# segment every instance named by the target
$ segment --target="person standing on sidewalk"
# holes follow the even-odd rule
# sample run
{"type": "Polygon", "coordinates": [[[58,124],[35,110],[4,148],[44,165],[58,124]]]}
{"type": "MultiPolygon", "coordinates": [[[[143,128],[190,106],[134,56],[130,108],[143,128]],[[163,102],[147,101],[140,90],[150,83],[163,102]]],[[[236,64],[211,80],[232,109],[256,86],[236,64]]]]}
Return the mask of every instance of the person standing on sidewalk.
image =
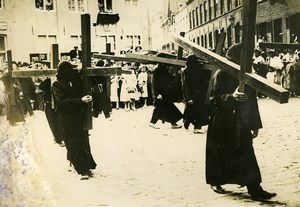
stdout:
{"type": "MultiPolygon", "coordinates": [[[[162,120],[164,122],[168,122],[172,124],[172,129],[177,129],[183,127],[177,123],[183,116],[179,109],[174,105],[173,100],[174,97],[173,94],[175,86],[174,87],[175,82],[173,77],[171,73],[172,67],[171,65],[167,65],[165,64],[159,63],[155,69],[153,75],[153,81],[154,103],[154,108],[151,120],[149,126],[156,129],[160,129],[156,124],[158,120],[162,120]]],[[[164,57],[164,54],[160,53],[156,56],[160,57],[164,57]]]]}
{"type": "Polygon", "coordinates": [[[182,86],[183,96],[185,101],[184,122],[184,126],[186,130],[192,122],[194,126],[194,134],[205,133],[201,130],[202,126],[207,125],[209,121],[209,109],[207,104],[205,104],[206,95],[208,87],[209,81],[209,76],[206,76],[205,72],[201,65],[199,64],[196,55],[191,55],[187,57],[186,66],[183,70],[181,74],[182,74],[182,86]]]}
{"type": "MultiPolygon", "coordinates": [[[[221,186],[225,184],[236,184],[247,187],[248,192],[253,200],[263,200],[270,199],[277,194],[264,191],[260,184],[262,180],[260,171],[253,148],[253,139],[258,136],[258,132],[262,125],[257,102],[255,90],[246,85],[245,88],[245,93],[239,92],[238,85],[238,80],[223,71],[219,70],[214,74],[213,84],[213,88],[211,96],[211,100],[215,107],[208,127],[206,149],[206,182],[211,185],[212,189],[218,193],[227,193],[221,186]]],[[[228,49],[227,58],[237,64],[240,64],[241,44],[237,44],[228,49]]]]}
{"type": "Polygon", "coordinates": [[[67,158],[74,167],[77,173],[83,177],[80,179],[88,179],[88,177],[92,177],[92,172],[89,170],[96,169],[96,164],[91,153],[88,134],[87,131],[83,131],[83,108],[84,104],[92,101],[92,97],[90,95],[86,95],[82,96],[81,91],[82,84],[81,83],[81,79],[78,72],[74,70],[70,62],[64,61],[59,64],[57,72],[57,80],[53,83],[52,88],[54,100],[55,110],[57,114],[57,118],[60,130],[64,140],[67,151],[67,158]]]}

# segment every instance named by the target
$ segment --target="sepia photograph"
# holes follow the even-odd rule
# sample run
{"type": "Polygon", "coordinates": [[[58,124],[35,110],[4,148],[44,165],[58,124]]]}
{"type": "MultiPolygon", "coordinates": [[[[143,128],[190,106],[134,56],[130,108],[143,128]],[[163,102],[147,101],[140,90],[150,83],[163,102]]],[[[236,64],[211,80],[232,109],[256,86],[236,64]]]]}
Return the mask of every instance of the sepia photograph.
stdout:
{"type": "Polygon", "coordinates": [[[300,0],[0,0],[0,207],[261,207],[300,207],[300,38],[300,0]]]}

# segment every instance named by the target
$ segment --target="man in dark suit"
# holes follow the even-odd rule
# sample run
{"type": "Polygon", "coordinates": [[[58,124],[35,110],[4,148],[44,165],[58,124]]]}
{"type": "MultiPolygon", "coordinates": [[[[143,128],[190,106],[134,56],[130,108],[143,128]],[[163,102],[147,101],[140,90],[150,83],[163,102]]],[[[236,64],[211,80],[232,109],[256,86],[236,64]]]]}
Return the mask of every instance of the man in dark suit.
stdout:
{"type": "Polygon", "coordinates": [[[76,59],[77,59],[81,60],[82,58],[82,51],[78,50],[78,47],[76,46],[74,46],[74,49],[70,51],[70,58],[71,60],[76,59]]]}

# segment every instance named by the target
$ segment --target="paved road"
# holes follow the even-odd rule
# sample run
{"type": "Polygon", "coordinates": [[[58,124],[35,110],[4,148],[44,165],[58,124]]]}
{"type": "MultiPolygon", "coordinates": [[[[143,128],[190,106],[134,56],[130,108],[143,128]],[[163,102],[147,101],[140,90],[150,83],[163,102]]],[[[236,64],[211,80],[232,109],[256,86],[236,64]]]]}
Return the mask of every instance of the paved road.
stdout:
{"type": "MultiPolygon", "coordinates": [[[[268,99],[259,100],[260,109],[264,127],[260,132],[259,137],[255,139],[254,144],[263,179],[263,186],[266,190],[278,193],[277,197],[265,203],[252,201],[249,197],[245,188],[239,188],[235,185],[227,185],[223,186],[231,193],[225,195],[215,194],[205,182],[205,150],[206,134],[196,135],[190,130],[180,129],[172,130],[169,124],[163,124],[159,123],[160,129],[156,130],[148,126],[153,108],[149,106],[148,108],[135,111],[113,110],[113,121],[105,120],[103,115],[94,120],[93,130],[89,131],[93,155],[98,165],[95,171],[95,177],[86,182],[81,182],[75,173],[67,172],[67,163],[65,159],[65,149],[59,147],[43,136],[47,132],[32,127],[33,140],[36,146],[41,159],[47,166],[47,173],[52,183],[58,206],[100,206],[129,207],[153,207],[157,206],[164,207],[209,207],[224,206],[228,207],[255,206],[300,206],[300,126],[300,98],[294,98],[287,104],[280,104],[268,99]]],[[[182,109],[182,104],[177,105],[182,109]]],[[[41,115],[39,119],[43,119],[41,115]]]]}

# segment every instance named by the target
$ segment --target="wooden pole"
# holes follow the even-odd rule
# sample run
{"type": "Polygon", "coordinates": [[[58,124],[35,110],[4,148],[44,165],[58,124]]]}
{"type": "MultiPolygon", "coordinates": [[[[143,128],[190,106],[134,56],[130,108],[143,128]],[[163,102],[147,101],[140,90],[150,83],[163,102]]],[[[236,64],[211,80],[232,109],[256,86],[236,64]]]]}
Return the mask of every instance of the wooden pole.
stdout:
{"type": "Polygon", "coordinates": [[[58,68],[59,60],[59,49],[58,44],[52,44],[51,47],[51,67],[49,68],[53,69],[57,69],[58,68]]]}
{"type": "Polygon", "coordinates": [[[12,104],[12,96],[11,92],[13,91],[12,88],[13,88],[12,77],[12,69],[13,71],[12,64],[12,52],[13,51],[9,50],[7,52],[8,69],[8,88],[9,86],[8,92],[9,96],[8,94],[8,111],[7,116],[9,119],[9,123],[12,124],[14,123],[12,123],[13,117],[12,119],[13,114],[12,109],[13,109],[12,104]]]}
{"type": "Polygon", "coordinates": [[[240,92],[244,92],[245,78],[245,73],[251,73],[252,71],[252,67],[253,60],[252,60],[254,48],[255,26],[256,22],[257,0],[244,0],[243,3],[243,16],[242,37],[242,43],[241,62],[240,75],[239,80],[240,92]]]}
{"type": "MultiPolygon", "coordinates": [[[[90,15],[88,14],[84,14],[82,15],[81,16],[81,23],[82,43],[82,55],[83,53],[82,62],[82,67],[83,73],[89,67],[91,66],[91,35],[90,26],[91,28],[90,19],[90,15]]],[[[92,129],[92,102],[85,104],[84,109],[84,127],[83,125],[84,130],[87,130],[92,129]]],[[[88,77],[84,77],[82,78],[83,82],[83,94],[86,95],[91,95],[91,82],[90,82],[88,77]]]]}

